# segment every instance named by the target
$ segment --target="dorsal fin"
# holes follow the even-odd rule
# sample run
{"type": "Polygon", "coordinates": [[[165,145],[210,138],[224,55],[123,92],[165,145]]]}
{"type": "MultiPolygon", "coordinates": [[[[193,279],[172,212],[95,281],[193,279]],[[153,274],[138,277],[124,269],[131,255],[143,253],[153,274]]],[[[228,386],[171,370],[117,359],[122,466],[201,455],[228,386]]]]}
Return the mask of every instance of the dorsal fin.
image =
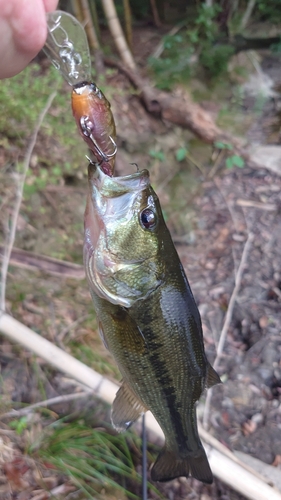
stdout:
{"type": "Polygon", "coordinates": [[[117,393],[113,403],[112,408],[111,416],[112,424],[118,431],[122,431],[127,429],[130,425],[136,421],[139,417],[141,415],[147,411],[147,409],[142,402],[135,394],[130,387],[127,382],[123,381],[123,382],[117,393]]]}

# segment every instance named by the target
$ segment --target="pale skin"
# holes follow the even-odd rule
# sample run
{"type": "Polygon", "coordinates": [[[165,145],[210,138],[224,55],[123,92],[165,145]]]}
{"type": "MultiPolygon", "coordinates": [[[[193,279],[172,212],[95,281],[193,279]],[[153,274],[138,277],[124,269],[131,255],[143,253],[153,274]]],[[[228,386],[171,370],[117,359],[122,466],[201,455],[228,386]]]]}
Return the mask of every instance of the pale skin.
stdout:
{"type": "Polygon", "coordinates": [[[0,0],[0,79],[11,77],[22,71],[28,64],[38,53],[42,48],[45,42],[47,34],[46,13],[57,9],[58,0],[0,0]]]}

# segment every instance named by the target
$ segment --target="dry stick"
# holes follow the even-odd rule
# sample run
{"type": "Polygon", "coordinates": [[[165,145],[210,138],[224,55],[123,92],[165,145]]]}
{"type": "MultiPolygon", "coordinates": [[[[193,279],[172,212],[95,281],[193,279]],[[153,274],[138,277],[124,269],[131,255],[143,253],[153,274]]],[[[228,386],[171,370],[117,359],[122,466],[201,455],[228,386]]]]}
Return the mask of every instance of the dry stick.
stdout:
{"type": "Polygon", "coordinates": [[[124,36],[118,16],[116,10],[115,5],[113,0],[102,0],[102,5],[108,25],[110,31],[121,58],[123,62],[126,66],[132,70],[136,70],[136,65],[127,43],[124,36]]]}
{"type": "MultiPolygon", "coordinates": [[[[213,366],[216,370],[220,361],[223,351],[227,333],[231,322],[234,307],[239,291],[244,270],[254,237],[254,234],[250,232],[244,247],[241,259],[236,275],[235,280],[235,284],[229,303],[224,322],[220,337],[217,348],[217,354],[213,366]]],[[[203,427],[206,428],[208,423],[210,409],[210,405],[212,394],[212,389],[209,389],[207,393],[204,411],[203,420],[203,427]]]]}
{"type": "Polygon", "coordinates": [[[117,385],[111,382],[69,354],[36,333],[6,313],[0,313],[0,331],[15,342],[19,343],[64,373],[77,380],[94,391],[95,395],[99,396],[101,390],[104,391],[103,399],[110,404],[115,396],[117,385]]]}
{"type": "Polygon", "coordinates": [[[18,183],[17,190],[16,200],[12,218],[11,228],[7,244],[5,248],[2,264],[1,275],[1,289],[0,310],[5,311],[6,288],[7,276],[11,253],[14,244],[17,224],[22,199],[25,180],[29,166],[34,147],[36,143],[38,133],[40,129],[45,116],[51,105],[56,94],[56,91],[50,95],[44,108],[39,117],[26,152],[23,164],[23,171],[20,182],[18,183]]]}
{"type": "Polygon", "coordinates": [[[25,415],[31,412],[35,409],[40,408],[45,408],[49,406],[74,400],[82,398],[87,396],[88,397],[94,394],[89,390],[82,392],[64,395],[62,395],[52,398],[39,402],[29,405],[26,407],[19,410],[13,410],[0,415],[0,419],[13,417],[17,418],[25,415]]]}
{"type": "MultiPolygon", "coordinates": [[[[83,384],[92,389],[96,396],[106,402],[111,404],[119,387],[118,385],[110,381],[57,347],[10,316],[6,313],[0,314],[0,331],[15,342],[18,342],[41,357],[61,371],[71,376],[83,384]]],[[[281,492],[274,487],[268,480],[256,474],[249,466],[245,466],[238,458],[232,459],[229,451],[220,443],[218,445],[215,439],[210,437],[206,431],[201,433],[201,430],[199,426],[199,434],[205,444],[207,440],[207,452],[211,467],[215,476],[224,482],[250,500],[281,500],[281,492]]],[[[146,416],[146,425],[147,429],[155,434],[158,438],[163,440],[163,433],[156,421],[149,411],[146,416]]]]}
{"type": "Polygon", "coordinates": [[[247,25],[252,13],[256,3],[256,0],[249,0],[247,6],[247,7],[242,18],[240,26],[240,32],[244,30],[247,25]]]}

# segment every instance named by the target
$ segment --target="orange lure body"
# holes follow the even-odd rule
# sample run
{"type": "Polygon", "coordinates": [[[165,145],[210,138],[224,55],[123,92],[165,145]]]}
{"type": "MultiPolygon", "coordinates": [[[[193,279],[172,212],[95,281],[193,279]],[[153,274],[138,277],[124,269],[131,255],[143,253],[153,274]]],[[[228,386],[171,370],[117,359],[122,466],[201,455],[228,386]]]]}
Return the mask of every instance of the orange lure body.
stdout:
{"type": "Polygon", "coordinates": [[[115,155],[117,150],[115,142],[116,138],[116,129],[110,103],[98,87],[93,83],[83,82],[73,86],[72,97],[72,109],[80,134],[83,138],[99,163],[101,168],[105,174],[112,176],[114,172],[115,155]]]}

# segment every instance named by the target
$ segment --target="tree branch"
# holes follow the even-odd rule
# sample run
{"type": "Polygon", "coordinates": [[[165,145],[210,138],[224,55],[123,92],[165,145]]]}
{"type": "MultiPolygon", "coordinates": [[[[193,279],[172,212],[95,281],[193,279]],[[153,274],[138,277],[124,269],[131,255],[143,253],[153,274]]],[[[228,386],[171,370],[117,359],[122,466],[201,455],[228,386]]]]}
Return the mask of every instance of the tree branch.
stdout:
{"type": "Polygon", "coordinates": [[[1,277],[1,287],[0,310],[5,311],[6,287],[7,276],[10,259],[11,254],[15,239],[17,223],[21,204],[23,195],[23,191],[26,177],[34,147],[36,143],[38,133],[40,129],[45,116],[47,113],[56,95],[56,91],[50,95],[44,108],[39,117],[29,143],[23,162],[23,171],[17,187],[16,200],[11,223],[11,228],[8,237],[8,241],[6,245],[2,262],[1,277]]]}

